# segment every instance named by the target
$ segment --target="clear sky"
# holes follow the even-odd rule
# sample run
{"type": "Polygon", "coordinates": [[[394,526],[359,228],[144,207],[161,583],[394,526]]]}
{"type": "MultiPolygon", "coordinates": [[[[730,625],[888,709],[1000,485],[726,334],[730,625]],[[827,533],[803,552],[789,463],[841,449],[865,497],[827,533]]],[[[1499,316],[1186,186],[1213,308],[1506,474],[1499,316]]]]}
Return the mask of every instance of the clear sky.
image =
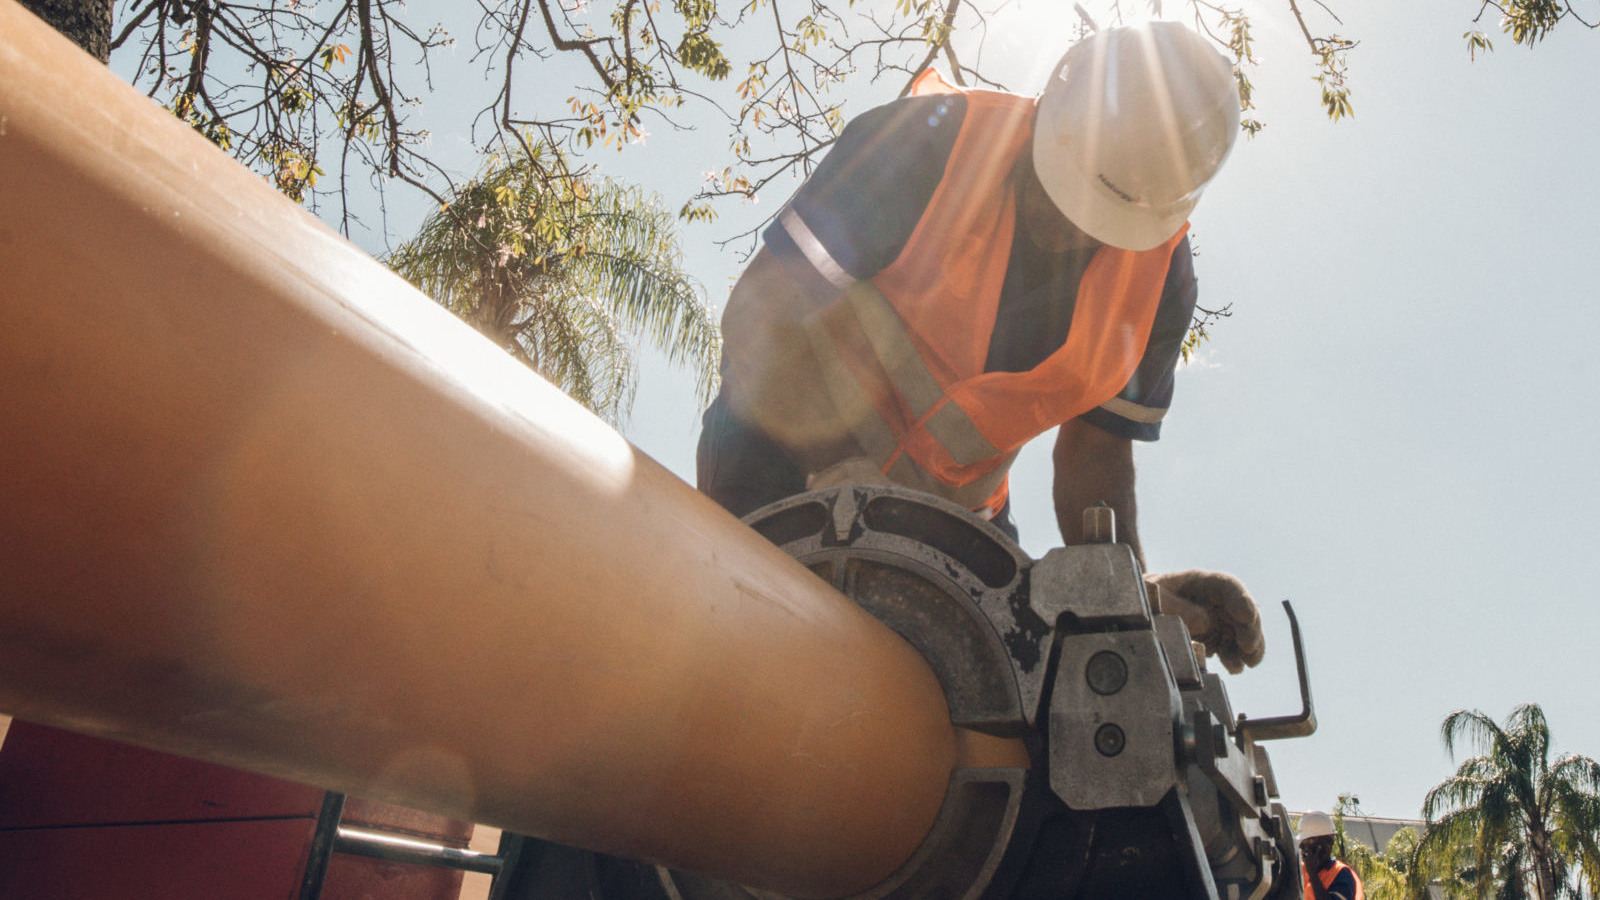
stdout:
{"type": "MultiPolygon", "coordinates": [[[[1442,717],[1463,706],[1502,717],[1518,702],[1539,701],[1548,713],[1558,749],[1600,756],[1594,637],[1600,630],[1595,562],[1600,479],[1593,463],[1596,368],[1588,324],[1597,295],[1600,209],[1600,35],[1569,25],[1532,52],[1495,33],[1496,52],[1472,64],[1461,36],[1477,6],[1471,1],[1336,0],[1340,32],[1361,42],[1349,57],[1356,118],[1333,125],[1323,118],[1307,52],[1283,2],[1250,3],[1259,24],[1257,102],[1267,130],[1240,145],[1193,217],[1203,304],[1234,304],[1206,351],[1183,371],[1162,441],[1138,451],[1142,536],[1152,569],[1215,568],[1238,573],[1263,605],[1270,649],[1262,667],[1228,681],[1236,710],[1259,716],[1294,712],[1298,702],[1282,598],[1292,599],[1304,625],[1321,728],[1313,738],[1273,746],[1279,786],[1290,809],[1330,807],[1339,793],[1356,792],[1370,814],[1415,817],[1425,791],[1453,771],[1437,736],[1442,717]]],[[[627,436],[690,481],[697,424],[691,381],[649,360],[627,436]]],[[[654,186],[674,208],[726,145],[719,129],[673,135],[660,126],[644,145],[601,160],[610,172],[654,186]]],[[[990,55],[1015,67],[1013,87],[1036,91],[1063,46],[1040,35],[1068,35],[1070,3],[1024,0],[990,22],[990,55]]],[[[687,262],[720,307],[739,261],[711,245],[781,207],[791,183],[712,225],[686,231],[687,262]]],[[[1026,451],[1012,482],[1025,547],[1037,557],[1058,542],[1049,503],[1048,438],[1026,451]]],[[[888,97],[868,89],[846,109],[853,115],[888,97]]],[[[465,144],[463,134],[436,129],[441,146],[465,144]]]]}

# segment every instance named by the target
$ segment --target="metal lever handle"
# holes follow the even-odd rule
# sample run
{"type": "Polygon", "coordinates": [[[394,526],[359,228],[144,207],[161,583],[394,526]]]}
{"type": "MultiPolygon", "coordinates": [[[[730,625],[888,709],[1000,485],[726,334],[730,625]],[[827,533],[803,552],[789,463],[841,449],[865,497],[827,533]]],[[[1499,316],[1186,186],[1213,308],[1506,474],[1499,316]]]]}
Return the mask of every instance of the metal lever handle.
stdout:
{"type": "Polygon", "coordinates": [[[1302,705],[1302,711],[1296,715],[1250,719],[1244,714],[1239,714],[1236,729],[1237,733],[1256,742],[1310,736],[1316,731],[1317,725],[1309,683],[1309,678],[1298,621],[1289,601],[1285,599],[1282,604],[1289,620],[1294,651],[1302,705]]]}

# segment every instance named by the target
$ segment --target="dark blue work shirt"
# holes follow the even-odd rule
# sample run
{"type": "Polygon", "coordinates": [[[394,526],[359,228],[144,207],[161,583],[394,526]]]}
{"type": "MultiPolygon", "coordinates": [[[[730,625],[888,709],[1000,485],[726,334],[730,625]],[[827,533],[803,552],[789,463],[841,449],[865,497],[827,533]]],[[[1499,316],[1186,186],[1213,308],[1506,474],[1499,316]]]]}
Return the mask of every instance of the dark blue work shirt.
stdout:
{"type": "MultiPolygon", "coordinates": [[[[1356,895],[1356,880],[1352,869],[1347,866],[1339,871],[1328,888],[1330,896],[1335,897],[1339,900],[1352,900],[1356,895]]],[[[1310,876],[1320,879],[1321,871],[1310,876]]]]}
{"type": "MultiPolygon", "coordinates": [[[[906,98],[875,108],[855,119],[764,235],[767,248],[800,277],[835,282],[841,276],[866,280],[887,268],[903,251],[942,177],[966,111],[966,100],[958,94],[906,98]],[[791,231],[804,228],[826,253],[823,259],[803,251],[791,231]]],[[[985,371],[1021,372],[1036,367],[1066,342],[1078,286],[1093,253],[1043,250],[1019,231],[1013,241],[985,371]]],[[[1187,237],[1176,246],[1146,350],[1133,376],[1116,398],[1082,416],[1088,422],[1121,437],[1149,441],[1158,439],[1161,421],[1170,405],[1178,353],[1192,317],[1197,292],[1187,237]]]]}

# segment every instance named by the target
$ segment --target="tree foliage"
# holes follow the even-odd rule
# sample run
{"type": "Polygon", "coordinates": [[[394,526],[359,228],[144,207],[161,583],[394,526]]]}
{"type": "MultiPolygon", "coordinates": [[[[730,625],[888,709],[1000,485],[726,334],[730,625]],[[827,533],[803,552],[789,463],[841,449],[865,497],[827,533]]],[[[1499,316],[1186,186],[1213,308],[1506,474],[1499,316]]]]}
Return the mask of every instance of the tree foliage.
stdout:
{"type": "Polygon", "coordinates": [[[1518,45],[1532,47],[1546,37],[1565,19],[1592,30],[1600,26],[1600,10],[1593,11],[1588,19],[1570,0],[1481,0],[1478,12],[1473,19],[1474,27],[1464,33],[1470,57],[1476,59],[1478,53],[1492,51],[1493,43],[1480,27],[1486,17],[1498,16],[1498,28],[1518,45]]]}
{"type": "Polygon", "coordinates": [[[1352,794],[1344,794],[1339,797],[1332,816],[1335,829],[1335,854],[1353,868],[1363,884],[1365,896],[1374,900],[1433,900],[1441,894],[1447,898],[1463,898],[1471,896],[1460,882],[1451,879],[1434,858],[1419,852],[1420,836],[1416,829],[1409,826],[1398,829],[1383,848],[1374,849],[1351,837],[1347,830],[1347,818],[1365,816],[1359,805],[1359,799],[1352,794]]]}
{"type": "MultiPolygon", "coordinates": [[[[434,92],[434,67],[444,53],[464,54],[482,86],[473,100],[472,148],[527,185],[537,180],[541,206],[595,181],[597,152],[643,141],[650,128],[677,128],[689,118],[719,120],[727,140],[697,193],[674,201],[683,220],[710,220],[722,198],[751,198],[779,177],[807,174],[843,128],[843,84],[866,81],[907,89],[923,68],[938,63],[957,84],[1007,89],[989,52],[989,22],[1010,0],[748,0],[722,5],[713,0],[481,0],[468,13],[394,0],[118,0],[110,46],[138,86],[297,201],[329,204],[345,232],[359,218],[351,188],[365,180],[381,198],[396,183],[421,192],[441,209],[475,207],[485,181],[462,176],[431,140],[423,103],[434,92]],[[468,23],[454,33],[435,17],[448,12],[468,23]]],[[[1354,114],[1346,60],[1355,42],[1334,32],[1339,17],[1324,0],[1142,0],[1125,11],[1121,0],[1085,0],[1077,36],[1136,12],[1186,19],[1234,60],[1245,132],[1255,135],[1264,125],[1254,114],[1255,24],[1266,10],[1286,11],[1304,39],[1307,67],[1319,85],[1323,110],[1334,121],[1354,114]]],[[[1496,11],[1514,42],[1532,46],[1565,19],[1593,27],[1565,0],[1484,0],[1475,22],[1496,11]]],[[[546,370],[566,357],[575,388],[589,379],[597,408],[615,410],[628,382],[599,377],[615,347],[602,343],[590,369],[550,347],[527,343],[518,344],[546,370]]],[[[1192,354],[1227,307],[1198,315],[1183,352],[1192,354]]],[[[616,335],[597,320],[567,323],[568,332],[616,335]]],[[[1493,46],[1477,28],[1467,33],[1472,56],[1493,46]]],[[[112,0],[29,0],[98,9],[112,0]]],[[[436,245],[446,218],[429,224],[436,245]]]]}
{"type": "MultiPolygon", "coordinates": [[[[421,8],[387,0],[119,0],[112,51],[132,55],[133,82],[297,201],[332,201],[344,231],[352,225],[351,181],[365,175],[380,194],[397,181],[423,192],[443,211],[393,260],[491,336],[610,415],[625,408],[631,382],[621,366],[620,330],[600,315],[606,304],[564,307],[580,317],[558,322],[552,300],[554,277],[542,261],[561,258],[560,272],[580,273],[572,243],[531,247],[580,220],[552,215],[584,200],[574,192],[595,182],[594,151],[643,140],[648,125],[674,127],[688,105],[724,114],[729,153],[677,212],[687,220],[714,218],[718,198],[751,197],[781,175],[806,174],[843,128],[842,95],[834,89],[850,79],[898,83],[903,94],[918,73],[937,61],[958,84],[1006,88],[982,61],[989,18],[1006,0],[746,0],[733,8],[695,0],[479,0],[469,54],[483,76],[472,137],[475,150],[502,161],[495,173],[462,185],[430,141],[422,106],[433,87],[433,64],[458,38],[421,8]],[[511,190],[502,178],[514,179],[518,196],[544,211],[514,222],[486,203],[484,190],[511,190]],[[471,267],[428,269],[428,260],[470,252],[501,265],[460,281],[471,267]],[[491,275],[502,280],[521,305],[485,299],[491,275]],[[503,230],[489,236],[467,225],[481,220],[503,230]],[[574,340],[582,333],[595,342],[587,356],[574,340]]],[[[1180,0],[1178,8],[1235,59],[1243,108],[1252,109],[1249,69],[1255,64],[1252,23],[1244,9],[1198,0],[1180,0]]],[[[1298,22],[1314,60],[1329,116],[1350,113],[1343,59],[1352,42],[1315,32],[1294,0],[1283,0],[1298,22]]],[[[1192,353],[1223,309],[1199,317],[1185,353],[1192,353]]],[[[1124,17],[1118,1],[1096,5],[1108,25],[1124,17]]],[[[693,357],[706,347],[703,335],[686,352],[693,357]]],[[[1257,132],[1262,123],[1247,116],[1245,130],[1257,132]]],[[[1083,34],[1093,24],[1080,6],[1083,34]]]]}
{"type": "Polygon", "coordinates": [[[702,402],[709,397],[719,353],[718,324],[694,282],[682,272],[671,214],[639,190],[578,176],[561,179],[542,178],[535,155],[494,162],[478,177],[459,187],[452,201],[428,218],[418,235],[398,248],[387,260],[393,268],[505,349],[607,420],[617,422],[630,408],[635,382],[632,344],[640,337],[697,373],[702,402]]]}
{"type": "Polygon", "coordinates": [[[1578,883],[1594,885],[1600,832],[1600,763],[1582,755],[1565,755],[1550,761],[1550,732],[1541,707],[1527,703],[1514,709],[1503,726],[1479,711],[1458,710],[1445,718],[1440,733],[1449,753],[1464,741],[1482,752],[1462,762],[1454,775],[1429,791],[1422,804],[1427,827],[1419,848],[1419,858],[1428,855],[1450,866],[1476,897],[1509,900],[1527,897],[1549,900],[1559,896],[1578,896],[1578,883]]]}
{"type": "MultiPolygon", "coordinates": [[[[466,50],[482,78],[473,136],[477,149],[506,158],[520,156],[539,177],[565,179],[597,150],[641,140],[649,127],[674,127],[688,105],[723,116],[730,152],[678,212],[689,219],[713,217],[718,197],[748,197],[785,173],[806,174],[843,125],[841,84],[851,80],[887,81],[904,89],[921,69],[938,62],[958,84],[1005,88],[984,55],[989,20],[1006,0],[746,0],[733,7],[697,0],[480,0],[466,50]]],[[[333,198],[347,217],[350,179],[366,172],[379,187],[401,181],[445,204],[453,193],[452,175],[431,144],[422,113],[438,55],[459,40],[419,5],[377,0],[120,0],[112,50],[132,56],[135,83],[296,199],[333,198]]],[[[1245,6],[1199,0],[1146,0],[1151,12],[1175,14],[1209,35],[1236,61],[1243,108],[1253,109],[1250,73],[1255,64],[1253,18],[1245,6]]],[[[1299,0],[1271,0],[1284,4],[1301,30],[1328,115],[1337,119],[1352,112],[1344,59],[1353,42],[1316,25],[1338,21],[1319,2],[1315,22],[1303,13],[1299,0]]],[[[1124,18],[1119,0],[1092,3],[1105,25],[1124,18]]],[[[1246,114],[1245,129],[1254,133],[1262,124],[1246,114]]]]}

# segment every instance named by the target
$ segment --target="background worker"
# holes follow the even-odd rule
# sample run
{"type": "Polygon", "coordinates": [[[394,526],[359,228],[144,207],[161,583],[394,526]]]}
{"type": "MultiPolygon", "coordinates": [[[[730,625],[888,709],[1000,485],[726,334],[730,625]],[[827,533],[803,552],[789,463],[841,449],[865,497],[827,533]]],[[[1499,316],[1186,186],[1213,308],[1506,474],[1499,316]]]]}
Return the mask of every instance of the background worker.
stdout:
{"type": "MultiPolygon", "coordinates": [[[[1186,217],[1230,150],[1239,126],[1239,101],[1231,65],[1206,39],[1176,23],[1154,22],[1097,32],[1070,48],[1039,98],[950,88],[929,71],[917,80],[912,95],[859,116],[764,234],[764,243],[734,288],[723,318],[722,390],[706,414],[697,461],[698,487],[737,516],[805,490],[846,483],[891,482],[935,494],[978,512],[1012,535],[1007,470],[1023,443],[1059,425],[1054,454],[1056,515],[1066,543],[1082,543],[1082,509],[1103,500],[1116,511],[1119,535],[1141,561],[1131,441],[1157,439],[1196,296],[1186,217]]],[[[1194,571],[1158,577],[1164,602],[1233,671],[1260,661],[1263,646],[1256,607],[1239,580],[1220,573],[1194,571]]]]}
{"type": "Polygon", "coordinates": [[[1364,900],[1364,887],[1352,868],[1334,857],[1335,832],[1331,818],[1325,812],[1313,811],[1302,816],[1298,828],[1299,845],[1305,879],[1304,888],[1304,900],[1364,900]]]}

